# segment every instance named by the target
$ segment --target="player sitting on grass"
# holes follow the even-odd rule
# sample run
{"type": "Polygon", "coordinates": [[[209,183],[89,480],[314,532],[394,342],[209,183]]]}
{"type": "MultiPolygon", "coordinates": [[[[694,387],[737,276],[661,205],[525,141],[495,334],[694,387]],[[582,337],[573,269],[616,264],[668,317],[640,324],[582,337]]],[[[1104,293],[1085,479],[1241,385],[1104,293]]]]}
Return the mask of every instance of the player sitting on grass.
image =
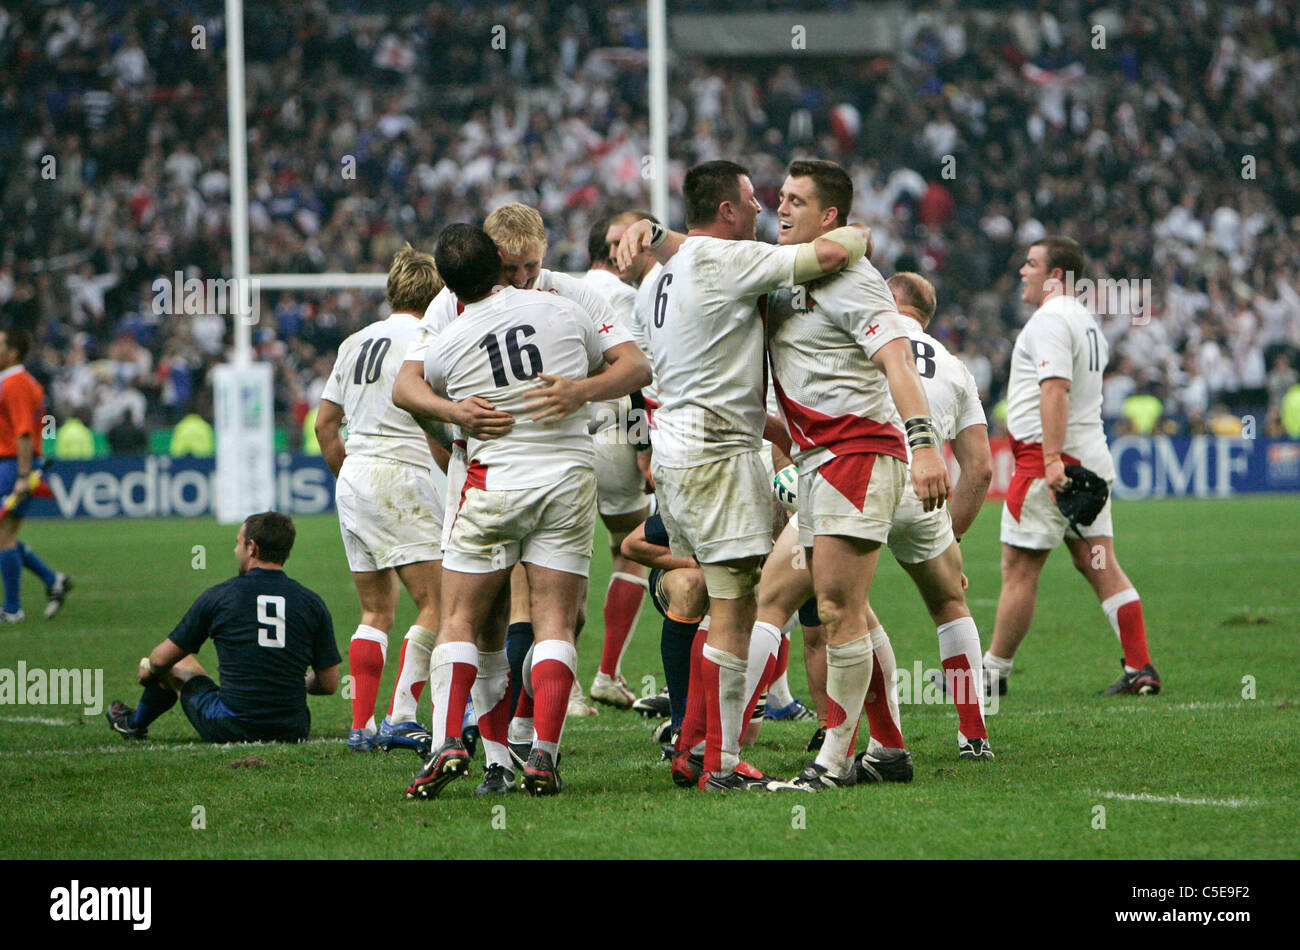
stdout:
{"type": "MultiPolygon", "coordinates": [[[[620,546],[623,557],[650,569],[648,582],[652,603],[663,618],[661,638],[661,655],[665,672],[670,710],[668,736],[676,735],[681,730],[691,696],[688,689],[690,671],[703,648],[707,632],[708,595],[702,571],[694,557],[674,557],[671,552],[667,532],[659,515],[655,514],[630,533],[620,546]]],[[[699,720],[703,720],[703,694],[693,697],[698,705],[699,720]]]]}
{"type": "Polygon", "coordinates": [[[289,516],[268,512],[250,516],[239,529],[235,550],[240,575],[203,592],[173,632],[139,663],[138,679],[144,690],[135,710],[115,700],[105,713],[112,728],[126,739],[146,739],[149,725],[179,701],[201,738],[207,742],[302,741],[310,734],[310,717],[305,694],[332,695],[338,687],[340,657],[335,642],[331,616],[319,595],[287,577],[283,568],[294,543],[295,529],[289,516]],[[215,643],[222,680],[220,688],[193,656],[209,637],[215,643]]]}

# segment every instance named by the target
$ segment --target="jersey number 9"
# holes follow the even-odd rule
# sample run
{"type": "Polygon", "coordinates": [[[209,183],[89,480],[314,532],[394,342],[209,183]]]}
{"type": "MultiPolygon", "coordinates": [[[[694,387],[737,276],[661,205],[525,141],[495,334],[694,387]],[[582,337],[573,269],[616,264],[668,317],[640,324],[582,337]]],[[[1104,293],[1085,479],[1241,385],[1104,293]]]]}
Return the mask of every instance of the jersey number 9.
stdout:
{"type": "Polygon", "coordinates": [[[258,626],[258,646],[274,648],[282,648],[286,647],[285,598],[280,595],[259,595],[257,599],[257,622],[268,626],[258,626]]]}

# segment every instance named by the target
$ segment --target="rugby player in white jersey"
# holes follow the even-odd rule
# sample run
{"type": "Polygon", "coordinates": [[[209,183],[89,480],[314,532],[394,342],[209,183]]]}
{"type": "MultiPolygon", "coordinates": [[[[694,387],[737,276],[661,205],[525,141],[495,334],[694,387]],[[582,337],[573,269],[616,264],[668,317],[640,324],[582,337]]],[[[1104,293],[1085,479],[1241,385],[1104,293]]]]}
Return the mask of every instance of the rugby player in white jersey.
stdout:
{"type": "MultiPolygon", "coordinates": [[[[636,700],[621,672],[621,661],[634,631],[646,591],[646,567],[622,555],[621,542],[650,515],[644,479],[637,460],[638,447],[650,444],[643,396],[639,390],[623,400],[592,404],[592,415],[598,512],[609,534],[612,570],[604,601],[604,640],[599,669],[589,691],[592,699],[620,708],[630,708],[636,700]]],[[[593,223],[588,236],[589,271],[581,279],[606,298],[622,325],[630,331],[638,292],[621,277],[613,261],[609,236],[609,218],[602,217],[593,223]]],[[[636,220],[646,215],[636,211],[626,213],[636,220]]]]}
{"type": "MultiPolygon", "coordinates": [[[[863,258],[835,276],[773,296],[767,317],[767,342],[776,392],[793,444],[791,455],[799,468],[799,540],[806,550],[820,617],[827,633],[827,733],[821,749],[792,784],[813,791],[856,784],[859,769],[851,761],[858,723],[873,675],[873,648],[867,620],[868,598],[881,544],[886,541],[909,475],[922,509],[928,512],[944,504],[950,489],[925,393],[893,298],[878,271],[863,258]]],[[[785,245],[811,240],[844,225],[852,202],[852,181],[840,166],[825,160],[793,162],[781,191],[779,240],[785,245]]]]}
{"type": "Polygon", "coordinates": [[[1002,515],[1002,582],[992,642],[983,663],[998,674],[998,692],[1004,692],[1013,659],[1032,622],[1040,573],[1051,551],[1065,541],[1077,570],[1089,581],[1123,649],[1123,673],[1103,694],[1157,694],[1162,683],[1149,655],[1140,597],[1115,557],[1110,498],[1091,525],[1080,526],[1076,537],[1054,502],[1054,493],[1067,485],[1066,464],[1082,465],[1110,483],[1116,474],[1101,422],[1102,380],[1108,357],[1108,343],[1093,316],[1070,291],[1084,276],[1084,256],[1079,244],[1069,237],[1050,236],[1032,245],[1021,268],[1022,300],[1036,308],[1014,345],[1008,385],[1007,426],[1015,456],[1015,468],[1002,515]]]}
{"type": "Polygon", "coordinates": [[[414,251],[408,244],[394,256],[386,291],[392,314],[349,336],[340,346],[336,362],[323,390],[314,426],[323,457],[337,478],[336,504],[347,558],[361,603],[362,619],[350,641],[349,662],[353,683],[353,722],[347,745],[354,750],[403,747],[428,755],[430,735],[417,720],[416,705],[427,678],[439,617],[439,566],[443,503],[430,476],[431,466],[439,456],[445,465],[446,450],[423,431],[410,414],[394,406],[389,395],[406,350],[420,333],[419,322],[432,297],[443,287],[432,256],[414,251]],[[399,674],[389,712],[376,732],[375,703],[399,595],[398,577],[406,587],[420,611],[403,642],[399,674]],[[348,430],[346,445],[339,433],[344,423],[348,430]]]}
{"type": "MultiPolygon", "coordinates": [[[[986,420],[974,379],[966,366],[925,330],[935,312],[937,300],[933,285],[919,274],[900,271],[887,280],[906,330],[940,443],[948,442],[961,469],[948,506],[926,512],[909,484],[898,507],[887,543],[896,560],[913,579],[937,628],[945,686],[957,707],[959,758],[975,760],[993,759],[983,710],[984,684],[979,633],[967,605],[959,539],[968,531],[984,503],[992,473],[986,420]]],[[[902,747],[901,730],[897,722],[880,724],[902,747]]],[[[887,748],[893,747],[872,720],[872,737],[887,748]]],[[[893,683],[893,671],[886,671],[887,682],[893,683]]]]}
{"type": "MultiPolygon", "coordinates": [[[[501,264],[500,284],[518,288],[549,291],[572,300],[587,310],[598,326],[617,320],[606,298],[585,282],[542,267],[548,246],[544,220],[536,209],[520,203],[508,203],[489,213],[482,226],[497,246],[501,264]]],[[[518,568],[513,576],[505,650],[511,684],[506,703],[507,714],[513,713],[509,726],[510,746],[526,752],[531,742],[531,697],[523,689],[523,668],[534,639],[528,609],[527,576],[518,568]]],[[[450,288],[445,288],[430,304],[423,324],[435,333],[454,320],[462,308],[450,288]]],[[[449,496],[456,497],[465,475],[464,440],[458,437],[454,440],[447,473],[449,496]]],[[[597,710],[588,703],[579,683],[575,678],[569,705],[569,715],[594,716],[597,710]]],[[[580,633],[586,617],[585,596],[580,605],[577,628],[580,633]]],[[[404,382],[413,387],[423,386],[422,378],[413,375],[404,382]]],[[[485,658],[486,667],[495,669],[497,657],[485,658]]],[[[407,356],[422,361],[424,353],[421,349],[407,356]]],[[[481,716],[485,714],[476,698],[475,707],[481,716]]],[[[450,530],[450,520],[444,525],[444,534],[450,530]]]]}
{"type": "Polygon", "coordinates": [[[479,396],[515,418],[514,426],[498,440],[466,439],[467,472],[444,552],[442,619],[432,662],[431,683],[435,713],[431,730],[436,748],[407,790],[408,797],[434,798],[448,782],[465,773],[470,760],[460,735],[465,706],[478,671],[478,638],[488,629],[492,607],[515,563],[522,562],[529,578],[530,612],[536,637],[529,674],[535,699],[536,737],[522,775],[525,787],[533,795],[554,795],[563,788],[557,769],[558,749],[576,666],[575,623],[591,557],[595,516],[595,482],[586,403],[621,397],[649,381],[649,365],[629,336],[614,322],[597,327],[583,308],[557,295],[497,286],[501,268],[496,246],[486,232],[471,225],[452,225],[441,233],[435,253],[439,273],[464,305],[463,313],[428,343],[424,375],[431,391],[453,401],[479,396]]]}
{"type": "Polygon", "coordinates": [[[689,232],[682,236],[642,220],[628,227],[615,256],[621,269],[647,247],[666,265],[656,281],[649,334],[653,365],[662,398],[652,429],[654,481],[673,556],[697,558],[710,595],[711,623],[702,661],[707,717],[706,747],[699,787],[705,790],[768,788],[785,784],[736,772],[745,703],[746,664],[756,611],[754,590],[761,561],[772,547],[772,500],[770,476],[760,454],[768,417],[764,407],[766,367],[759,302],[770,292],[839,271],[861,259],[866,247],[862,233],[843,227],[801,246],[773,246],[754,240],[760,207],[746,169],[731,161],[710,161],[689,169],[683,186],[689,232]]]}

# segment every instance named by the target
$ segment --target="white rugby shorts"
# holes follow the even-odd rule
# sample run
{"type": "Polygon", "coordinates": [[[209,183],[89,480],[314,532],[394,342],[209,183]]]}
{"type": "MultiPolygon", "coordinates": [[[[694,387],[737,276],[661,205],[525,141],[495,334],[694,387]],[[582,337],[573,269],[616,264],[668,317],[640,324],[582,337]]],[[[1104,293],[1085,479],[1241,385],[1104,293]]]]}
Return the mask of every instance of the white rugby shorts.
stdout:
{"type": "Polygon", "coordinates": [[[370,572],[417,562],[441,560],[443,504],[429,469],[401,461],[353,454],[346,457],[337,479],[336,504],[345,550],[351,572],[370,572]]]}
{"type": "Polygon", "coordinates": [[[755,449],[719,460],[687,468],[665,467],[652,462],[660,515],[669,536],[671,553],[676,557],[694,557],[703,564],[766,556],[772,549],[772,515],[773,495],[770,457],[764,466],[764,451],[755,449]]]}
{"type": "Polygon", "coordinates": [[[841,536],[882,543],[887,541],[896,510],[901,500],[908,475],[906,463],[892,456],[870,453],[855,453],[832,458],[809,471],[800,473],[798,492],[800,545],[812,548],[815,535],[841,536]]]}
{"type": "Polygon", "coordinates": [[[596,483],[594,474],[590,468],[575,468],[552,485],[513,490],[489,490],[468,484],[463,488],[445,548],[444,568],[465,573],[485,573],[507,569],[519,561],[587,577],[594,544],[596,483]]]}
{"type": "Polygon", "coordinates": [[[624,428],[615,420],[613,424],[601,428],[593,435],[594,455],[593,464],[597,486],[597,501],[599,513],[605,517],[640,512],[649,505],[649,497],[643,489],[644,479],[638,466],[636,448],[629,442],[624,428]]]}
{"type": "Polygon", "coordinates": [[[897,508],[887,541],[889,547],[898,562],[908,564],[920,564],[936,558],[955,542],[948,502],[943,507],[926,512],[912,487],[909,475],[902,498],[897,508]]]}
{"type": "MultiPolygon", "coordinates": [[[[1023,548],[1039,550],[1051,550],[1062,544],[1067,536],[1071,539],[1077,538],[1051,497],[1045,478],[1035,478],[1030,484],[1022,500],[1010,495],[1004,503],[1001,522],[1001,543],[1023,548]]],[[[1113,537],[1111,501],[1109,497],[1092,525],[1079,527],[1084,538],[1101,537],[1113,537]]]]}

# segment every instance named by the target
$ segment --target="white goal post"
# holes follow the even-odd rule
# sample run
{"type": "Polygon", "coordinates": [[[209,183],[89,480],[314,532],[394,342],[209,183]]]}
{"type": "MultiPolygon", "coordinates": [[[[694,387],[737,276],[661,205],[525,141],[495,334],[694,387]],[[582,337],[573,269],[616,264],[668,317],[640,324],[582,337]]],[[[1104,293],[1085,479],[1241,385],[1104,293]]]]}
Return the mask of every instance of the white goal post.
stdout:
{"type": "MultiPolygon", "coordinates": [[[[273,397],[274,389],[269,363],[253,363],[251,340],[252,321],[235,308],[234,362],[220,366],[213,377],[217,440],[216,516],[220,523],[239,523],[248,515],[274,507],[273,397]]],[[[253,295],[265,290],[385,289],[387,273],[250,274],[243,0],[226,0],[227,103],[230,162],[231,236],[232,276],[238,286],[249,286],[253,295]]],[[[651,210],[662,222],[668,222],[667,159],[667,130],[668,126],[666,0],[647,0],[651,210]]],[[[247,293],[234,295],[247,302],[247,293]]]]}

